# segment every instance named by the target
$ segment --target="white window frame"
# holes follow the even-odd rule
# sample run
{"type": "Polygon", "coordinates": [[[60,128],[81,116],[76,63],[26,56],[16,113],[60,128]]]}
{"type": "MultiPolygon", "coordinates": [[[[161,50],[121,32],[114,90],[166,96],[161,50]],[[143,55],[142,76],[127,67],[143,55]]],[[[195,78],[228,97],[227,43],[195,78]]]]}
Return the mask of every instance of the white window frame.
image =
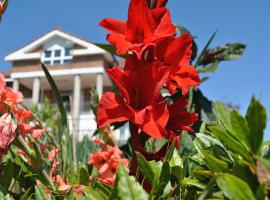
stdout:
{"type": "Polygon", "coordinates": [[[66,64],[63,62],[66,60],[70,60],[72,63],[73,56],[72,47],[70,46],[64,45],[58,42],[54,43],[53,45],[53,43],[46,47],[45,45],[42,53],[41,60],[43,63],[48,62],[49,62],[48,66],[58,65],[62,65],[66,64]],[[51,57],[45,57],[45,51],[51,51],[51,57]],[[70,55],[66,56],[65,53],[65,52],[67,48],[70,49],[70,55]],[[58,50],[60,50],[60,56],[56,57],[54,52],[58,50]],[[54,64],[55,61],[60,61],[60,63],[58,64],[54,64]]]}

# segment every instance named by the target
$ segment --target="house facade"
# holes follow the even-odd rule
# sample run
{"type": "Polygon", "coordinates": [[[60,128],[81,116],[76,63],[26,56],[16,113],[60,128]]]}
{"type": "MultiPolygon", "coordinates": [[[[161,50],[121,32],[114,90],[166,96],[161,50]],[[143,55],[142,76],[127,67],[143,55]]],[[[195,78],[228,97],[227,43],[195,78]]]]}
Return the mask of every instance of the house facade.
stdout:
{"type": "MultiPolygon", "coordinates": [[[[5,60],[13,65],[10,72],[4,73],[7,84],[17,91],[21,91],[24,94],[25,104],[29,106],[35,104],[39,106],[43,105],[45,98],[51,99],[52,104],[56,104],[56,100],[53,94],[49,84],[41,67],[40,62],[44,63],[55,81],[64,102],[67,106],[70,130],[80,138],[85,135],[91,136],[97,127],[95,119],[90,106],[92,98],[90,90],[95,89],[100,98],[102,93],[112,88],[112,82],[105,73],[106,69],[112,66],[113,62],[113,58],[110,54],[92,43],[71,34],[58,29],[54,29],[35,40],[5,56],[5,60]]],[[[118,140],[121,136],[125,140],[122,135],[119,131],[117,134],[118,140]]]]}

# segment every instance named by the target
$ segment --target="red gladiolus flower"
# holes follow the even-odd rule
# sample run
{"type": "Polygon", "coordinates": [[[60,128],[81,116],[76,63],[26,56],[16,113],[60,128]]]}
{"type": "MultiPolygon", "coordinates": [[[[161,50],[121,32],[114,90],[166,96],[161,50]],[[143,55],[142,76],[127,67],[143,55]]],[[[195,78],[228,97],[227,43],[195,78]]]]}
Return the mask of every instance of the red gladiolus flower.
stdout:
{"type": "Polygon", "coordinates": [[[12,119],[11,114],[7,113],[5,114],[3,114],[0,118],[0,156],[5,153],[8,149],[11,143],[15,138],[16,134],[15,133],[16,125],[12,119]]]}
{"type": "Polygon", "coordinates": [[[172,24],[170,14],[168,10],[164,6],[166,5],[166,1],[158,1],[157,7],[153,9],[148,8],[147,1],[145,0],[131,0],[129,8],[128,18],[127,22],[117,20],[109,18],[105,19],[100,22],[100,26],[104,27],[106,29],[112,34],[107,35],[107,40],[117,47],[117,54],[126,54],[130,50],[134,50],[140,52],[143,47],[150,45],[161,39],[174,36],[176,32],[175,26],[172,24]]]}
{"type": "Polygon", "coordinates": [[[162,139],[162,133],[164,130],[167,122],[169,118],[169,114],[166,101],[161,97],[160,92],[164,84],[167,80],[169,72],[165,67],[160,66],[160,62],[151,62],[143,60],[138,60],[137,55],[130,55],[126,61],[125,70],[123,71],[116,67],[107,71],[108,74],[120,89],[122,94],[121,96],[115,94],[110,92],[104,94],[100,102],[98,110],[98,123],[99,127],[103,127],[114,122],[119,122],[129,120],[131,121],[144,132],[153,137],[158,139],[162,139]]]}
{"type": "Polygon", "coordinates": [[[166,84],[168,89],[171,94],[173,94],[177,88],[181,89],[183,95],[187,94],[190,87],[194,86],[198,86],[200,83],[200,79],[198,73],[194,67],[189,64],[191,58],[192,52],[192,37],[188,34],[184,34],[177,38],[167,38],[160,42],[156,46],[156,54],[157,60],[161,61],[165,65],[169,67],[170,74],[168,80],[166,84]]]}

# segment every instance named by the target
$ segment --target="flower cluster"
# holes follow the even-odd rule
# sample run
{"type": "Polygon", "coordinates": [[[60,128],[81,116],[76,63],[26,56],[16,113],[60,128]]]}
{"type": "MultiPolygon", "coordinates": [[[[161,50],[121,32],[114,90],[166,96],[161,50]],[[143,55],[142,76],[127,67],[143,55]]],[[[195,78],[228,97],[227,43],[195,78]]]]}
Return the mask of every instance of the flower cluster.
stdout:
{"type": "Polygon", "coordinates": [[[198,74],[194,67],[190,65],[190,61],[192,54],[192,46],[193,40],[191,36],[185,33],[176,38],[176,29],[171,20],[170,14],[166,6],[167,0],[158,0],[150,2],[146,0],[131,0],[129,8],[128,19],[126,22],[109,18],[101,21],[99,24],[110,32],[106,39],[115,46],[118,54],[126,56],[124,70],[117,67],[107,70],[109,76],[119,88],[121,93],[120,95],[110,92],[105,93],[101,98],[98,110],[98,123],[99,127],[104,127],[114,122],[129,121],[137,128],[137,133],[131,133],[133,138],[134,143],[139,143],[138,139],[139,131],[157,139],[166,138],[169,142],[176,141],[177,146],[181,131],[192,131],[191,125],[198,119],[197,114],[192,114],[185,111],[188,103],[186,96],[191,87],[199,85],[200,81],[198,74]],[[172,96],[178,90],[182,92],[182,97],[169,104],[161,94],[161,90],[165,87],[172,96]]]}
{"type": "Polygon", "coordinates": [[[0,157],[5,153],[6,153],[10,145],[16,136],[16,129],[18,130],[18,134],[24,138],[25,138],[28,133],[32,134],[33,138],[38,139],[46,130],[39,128],[33,124],[31,126],[30,122],[34,117],[32,113],[28,109],[24,108],[21,104],[23,101],[23,95],[19,92],[13,91],[11,88],[7,87],[4,78],[5,77],[0,73],[0,116],[1,114],[0,121],[0,157]]]}
{"type": "Polygon", "coordinates": [[[92,166],[95,166],[99,173],[98,181],[100,181],[113,186],[116,175],[116,170],[119,164],[122,163],[126,166],[128,166],[128,160],[121,157],[122,155],[122,151],[116,146],[112,146],[106,145],[103,141],[99,140],[94,140],[94,143],[100,146],[100,150],[91,154],[90,155],[89,159],[88,164],[92,166]]]}

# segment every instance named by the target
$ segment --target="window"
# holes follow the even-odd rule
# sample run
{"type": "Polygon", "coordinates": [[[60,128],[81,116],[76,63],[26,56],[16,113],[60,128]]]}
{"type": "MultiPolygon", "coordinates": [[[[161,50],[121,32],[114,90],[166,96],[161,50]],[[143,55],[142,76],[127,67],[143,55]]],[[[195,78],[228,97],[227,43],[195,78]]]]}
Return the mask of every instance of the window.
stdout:
{"type": "Polygon", "coordinates": [[[44,64],[49,66],[50,65],[67,65],[72,63],[72,49],[68,47],[63,48],[65,47],[58,46],[53,48],[44,50],[44,52],[41,59],[44,64]]]}
{"type": "Polygon", "coordinates": [[[45,53],[45,58],[47,58],[51,57],[51,51],[47,51],[43,52],[45,53]]]}
{"type": "Polygon", "coordinates": [[[56,57],[60,57],[61,55],[61,50],[55,50],[54,56],[56,57]]]}
{"type": "Polygon", "coordinates": [[[65,48],[65,56],[71,56],[71,48],[65,48]]]}
{"type": "Polygon", "coordinates": [[[46,65],[51,65],[51,61],[44,61],[43,64],[46,65]]]}
{"type": "Polygon", "coordinates": [[[61,64],[61,60],[54,60],[53,63],[53,65],[60,65],[61,64]]]}
{"type": "Polygon", "coordinates": [[[64,62],[64,64],[71,64],[72,62],[72,60],[70,59],[65,59],[64,62]]]}

